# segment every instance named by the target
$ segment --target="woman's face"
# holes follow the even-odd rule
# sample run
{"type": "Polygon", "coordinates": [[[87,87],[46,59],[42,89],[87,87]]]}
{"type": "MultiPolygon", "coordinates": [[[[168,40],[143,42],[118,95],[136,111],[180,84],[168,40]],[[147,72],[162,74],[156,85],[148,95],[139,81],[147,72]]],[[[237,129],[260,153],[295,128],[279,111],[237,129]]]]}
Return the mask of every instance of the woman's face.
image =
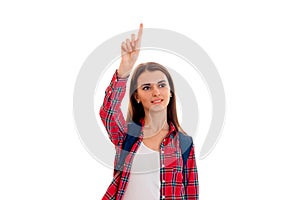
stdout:
{"type": "Polygon", "coordinates": [[[162,72],[158,70],[154,71],[146,71],[144,72],[138,77],[137,82],[137,92],[135,95],[136,100],[140,102],[143,105],[145,112],[154,111],[160,111],[166,109],[169,103],[171,93],[169,84],[168,80],[166,76],[163,72],[162,72]]]}

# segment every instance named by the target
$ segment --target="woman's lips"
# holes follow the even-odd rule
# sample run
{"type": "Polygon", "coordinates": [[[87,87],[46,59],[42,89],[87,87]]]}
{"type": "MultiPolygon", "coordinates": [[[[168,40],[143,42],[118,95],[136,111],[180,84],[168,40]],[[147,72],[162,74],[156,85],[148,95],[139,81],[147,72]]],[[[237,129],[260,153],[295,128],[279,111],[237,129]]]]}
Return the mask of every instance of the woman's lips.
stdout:
{"type": "Polygon", "coordinates": [[[156,104],[158,104],[162,102],[164,100],[162,99],[159,99],[151,101],[151,103],[156,104]]]}

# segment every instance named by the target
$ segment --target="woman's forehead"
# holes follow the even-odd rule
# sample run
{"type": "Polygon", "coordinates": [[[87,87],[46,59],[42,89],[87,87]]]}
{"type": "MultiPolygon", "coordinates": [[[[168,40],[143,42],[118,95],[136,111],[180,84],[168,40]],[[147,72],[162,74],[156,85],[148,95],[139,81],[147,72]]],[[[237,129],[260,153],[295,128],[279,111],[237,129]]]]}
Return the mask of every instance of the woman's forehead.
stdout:
{"type": "Polygon", "coordinates": [[[158,71],[146,71],[141,74],[138,78],[137,81],[137,85],[139,86],[143,84],[154,83],[155,83],[155,84],[163,80],[165,80],[167,84],[168,82],[168,80],[166,76],[163,72],[156,70],[158,71]]]}

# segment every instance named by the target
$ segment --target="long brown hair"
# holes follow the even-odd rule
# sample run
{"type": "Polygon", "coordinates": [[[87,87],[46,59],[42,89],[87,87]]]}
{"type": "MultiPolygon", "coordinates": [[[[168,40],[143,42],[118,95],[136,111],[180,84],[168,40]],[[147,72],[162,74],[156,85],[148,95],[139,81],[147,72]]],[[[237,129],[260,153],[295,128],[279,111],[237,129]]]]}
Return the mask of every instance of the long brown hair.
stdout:
{"type": "Polygon", "coordinates": [[[171,76],[167,69],[163,66],[162,65],[155,62],[149,62],[145,63],[142,63],[137,66],[132,75],[130,85],[129,92],[130,99],[128,108],[127,121],[132,121],[140,125],[140,120],[144,118],[145,116],[144,109],[142,104],[137,102],[135,98],[135,93],[137,93],[137,80],[142,73],[146,71],[150,71],[151,72],[156,71],[160,71],[165,74],[168,80],[172,96],[167,107],[167,121],[168,123],[172,122],[174,125],[176,130],[179,131],[179,130],[185,133],[180,126],[178,120],[177,116],[176,103],[176,98],[174,84],[171,76]]]}

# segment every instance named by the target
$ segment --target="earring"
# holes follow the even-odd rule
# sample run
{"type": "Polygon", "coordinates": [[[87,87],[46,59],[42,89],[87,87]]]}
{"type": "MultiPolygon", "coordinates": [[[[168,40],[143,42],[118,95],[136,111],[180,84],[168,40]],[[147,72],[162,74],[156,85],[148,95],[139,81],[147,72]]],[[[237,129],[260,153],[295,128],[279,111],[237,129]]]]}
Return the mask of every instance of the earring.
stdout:
{"type": "Polygon", "coordinates": [[[140,102],[138,99],[137,101],[138,105],[140,102]]]}
{"type": "Polygon", "coordinates": [[[172,94],[169,96],[172,97],[172,94]]]}

